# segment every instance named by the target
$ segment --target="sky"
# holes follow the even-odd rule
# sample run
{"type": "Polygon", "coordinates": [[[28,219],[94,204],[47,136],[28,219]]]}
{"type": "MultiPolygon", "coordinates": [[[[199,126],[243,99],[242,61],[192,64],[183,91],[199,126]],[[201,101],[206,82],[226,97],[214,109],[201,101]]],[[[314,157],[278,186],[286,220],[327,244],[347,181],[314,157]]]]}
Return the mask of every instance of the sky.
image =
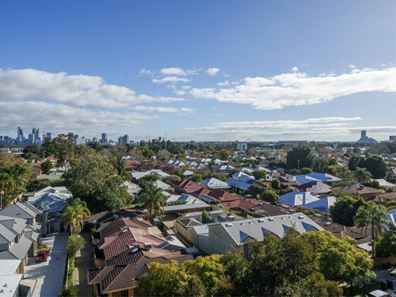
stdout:
{"type": "Polygon", "coordinates": [[[396,134],[396,0],[322,0],[248,0],[164,0],[118,1],[88,0],[30,1],[4,0],[0,2],[0,135],[16,136],[16,127],[21,125],[26,135],[34,126],[54,134],[71,132],[89,137],[99,137],[103,131],[112,139],[127,133],[134,140],[160,137],[178,140],[236,140],[243,141],[306,140],[353,141],[359,139],[360,129],[366,129],[369,136],[383,141],[396,134]]]}

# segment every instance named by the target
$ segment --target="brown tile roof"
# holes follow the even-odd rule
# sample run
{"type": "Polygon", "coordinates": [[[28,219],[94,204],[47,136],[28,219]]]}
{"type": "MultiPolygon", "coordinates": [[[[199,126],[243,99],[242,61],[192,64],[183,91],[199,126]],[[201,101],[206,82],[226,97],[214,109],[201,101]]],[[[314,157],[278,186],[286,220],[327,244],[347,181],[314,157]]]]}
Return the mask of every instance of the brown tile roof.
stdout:
{"type": "Polygon", "coordinates": [[[138,217],[134,217],[132,218],[120,218],[110,222],[104,223],[102,225],[97,231],[100,233],[102,238],[104,237],[111,236],[111,235],[120,232],[123,227],[127,227],[144,228],[152,227],[152,226],[149,222],[138,217]]]}
{"type": "Polygon", "coordinates": [[[103,267],[98,273],[98,269],[90,269],[88,272],[89,279],[88,284],[99,284],[101,293],[106,294],[136,287],[139,277],[147,273],[149,268],[149,263],[156,262],[165,263],[171,260],[175,260],[179,262],[192,259],[192,255],[184,255],[179,252],[168,252],[170,255],[164,256],[148,257],[146,254],[139,250],[137,258],[136,256],[137,261],[129,263],[125,265],[111,265],[103,267]]]}

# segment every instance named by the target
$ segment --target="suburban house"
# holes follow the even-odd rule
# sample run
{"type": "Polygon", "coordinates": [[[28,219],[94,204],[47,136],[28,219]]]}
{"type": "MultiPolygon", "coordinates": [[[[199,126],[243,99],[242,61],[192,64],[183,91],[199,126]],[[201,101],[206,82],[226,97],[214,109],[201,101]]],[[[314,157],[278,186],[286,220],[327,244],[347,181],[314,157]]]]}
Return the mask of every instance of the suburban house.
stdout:
{"type": "Polygon", "coordinates": [[[247,174],[243,172],[236,172],[226,181],[227,183],[230,187],[239,189],[244,191],[248,191],[250,187],[256,183],[257,181],[254,177],[247,174]]]}
{"type": "Polygon", "coordinates": [[[24,271],[24,266],[28,264],[28,257],[34,256],[38,239],[40,234],[40,230],[35,228],[38,227],[28,224],[26,219],[11,217],[0,215],[0,260],[10,259],[13,260],[21,260],[19,271],[23,273],[24,271]]]}
{"type": "Polygon", "coordinates": [[[249,243],[260,242],[269,234],[281,238],[285,235],[288,230],[292,229],[301,234],[305,232],[314,231],[321,231],[324,229],[308,217],[301,213],[289,214],[270,217],[239,220],[231,222],[223,222],[203,224],[196,220],[181,220],[175,225],[176,231],[206,254],[212,254],[217,253],[222,254],[235,249],[239,249],[245,252],[249,247],[249,243]]]}
{"type": "Polygon", "coordinates": [[[343,186],[333,188],[333,192],[349,194],[357,196],[362,198],[366,200],[372,200],[376,198],[379,195],[383,194],[383,191],[375,188],[369,187],[359,184],[353,184],[349,185],[343,186]]]}
{"type": "Polygon", "coordinates": [[[298,175],[294,176],[290,175],[286,175],[286,179],[288,182],[292,182],[297,184],[298,185],[309,183],[313,181],[320,182],[328,184],[332,184],[333,183],[341,180],[341,179],[337,177],[327,173],[313,172],[310,173],[305,175],[298,175]]]}
{"type": "Polygon", "coordinates": [[[320,196],[325,196],[331,192],[331,186],[329,186],[329,185],[319,181],[312,181],[307,183],[299,185],[297,187],[300,191],[311,192],[315,193],[320,196]]]}
{"type": "Polygon", "coordinates": [[[171,176],[160,169],[151,169],[151,170],[140,172],[142,171],[132,171],[132,177],[137,180],[138,180],[143,177],[149,175],[154,175],[160,177],[158,178],[163,178],[171,176]]]}
{"type": "Polygon", "coordinates": [[[300,206],[306,208],[316,209],[322,212],[327,213],[332,205],[334,205],[337,199],[333,196],[321,197],[315,193],[309,192],[294,191],[282,195],[278,198],[280,203],[285,204],[292,206],[300,206]]]}
{"type": "Polygon", "coordinates": [[[21,269],[21,260],[13,259],[1,259],[0,262],[0,296],[9,297],[20,297],[31,296],[32,292],[30,287],[25,285],[22,283],[23,273],[23,269],[21,269]]]}
{"type": "Polygon", "coordinates": [[[38,209],[42,212],[42,234],[45,235],[53,233],[57,233],[62,231],[63,225],[61,222],[61,215],[69,200],[72,196],[72,193],[64,187],[47,187],[37,192],[32,196],[28,198],[28,202],[38,209]]]}
{"type": "Polygon", "coordinates": [[[148,265],[152,262],[160,262],[164,263],[171,260],[182,261],[193,258],[191,255],[181,253],[185,248],[184,244],[174,236],[163,236],[159,229],[140,217],[135,216],[133,217],[123,217],[108,221],[103,217],[105,220],[97,230],[95,235],[97,244],[95,253],[96,257],[95,262],[97,267],[88,270],[88,284],[93,286],[94,290],[96,296],[133,296],[138,279],[148,272],[148,265]]]}
{"type": "Polygon", "coordinates": [[[230,187],[227,183],[220,180],[212,177],[213,178],[209,178],[202,181],[201,184],[206,186],[210,189],[229,189],[230,187]]]}
{"type": "Polygon", "coordinates": [[[8,216],[13,218],[17,218],[25,220],[27,224],[37,226],[37,223],[40,223],[41,219],[42,212],[29,202],[17,202],[14,204],[12,204],[1,210],[0,213],[1,216],[8,216]]]}

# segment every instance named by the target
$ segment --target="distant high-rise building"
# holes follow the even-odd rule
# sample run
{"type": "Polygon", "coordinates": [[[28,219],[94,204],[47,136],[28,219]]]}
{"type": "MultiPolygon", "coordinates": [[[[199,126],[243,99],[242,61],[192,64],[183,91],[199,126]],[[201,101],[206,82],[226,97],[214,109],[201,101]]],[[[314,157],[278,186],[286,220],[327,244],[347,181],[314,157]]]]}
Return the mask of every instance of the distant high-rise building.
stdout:
{"type": "Polygon", "coordinates": [[[379,143],[374,139],[372,138],[367,136],[367,131],[365,130],[361,130],[361,136],[359,140],[356,142],[359,144],[372,144],[379,143]]]}
{"type": "Polygon", "coordinates": [[[101,139],[100,143],[103,144],[107,144],[108,143],[107,134],[108,133],[102,133],[101,135],[101,139]]]}
{"type": "Polygon", "coordinates": [[[17,130],[17,143],[22,143],[24,140],[23,131],[21,127],[18,127],[17,130]]]}
{"type": "Polygon", "coordinates": [[[53,139],[52,138],[52,133],[51,132],[47,132],[45,135],[45,137],[49,140],[53,139]]]}
{"type": "Polygon", "coordinates": [[[123,145],[125,145],[129,143],[129,136],[127,135],[125,135],[118,138],[118,144],[123,145]]]}
{"type": "Polygon", "coordinates": [[[389,137],[389,141],[396,141],[396,135],[392,135],[390,136],[389,137]]]}

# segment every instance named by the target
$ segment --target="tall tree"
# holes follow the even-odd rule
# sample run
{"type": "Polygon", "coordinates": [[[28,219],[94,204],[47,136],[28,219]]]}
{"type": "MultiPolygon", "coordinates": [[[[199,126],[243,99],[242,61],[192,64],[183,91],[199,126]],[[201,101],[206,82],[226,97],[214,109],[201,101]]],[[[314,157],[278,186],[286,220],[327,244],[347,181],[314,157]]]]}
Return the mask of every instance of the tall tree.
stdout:
{"type": "Polygon", "coordinates": [[[107,159],[91,150],[87,150],[71,162],[71,168],[66,176],[67,183],[75,197],[78,197],[87,202],[89,209],[97,211],[104,210],[115,210],[123,207],[130,203],[132,198],[128,193],[126,187],[122,185],[123,179],[119,176],[117,171],[107,159]]]}
{"type": "Polygon", "coordinates": [[[334,222],[347,226],[354,226],[354,218],[358,209],[362,205],[366,203],[363,199],[348,195],[341,195],[334,205],[330,207],[330,213],[334,222]]]}
{"type": "Polygon", "coordinates": [[[374,241],[379,233],[381,232],[382,227],[387,221],[387,214],[385,206],[375,204],[373,201],[369,201],[369,202],[359,207],[356,214],[355,219],[355,223],[357,227],[364,227],[371,226],[372,244],[372,252],[374,258],[375,256],[375,248],[374,241]]]}
{"type": "Polygon", "coordinates": [[[358,166],[354,172],[354,174],[356,178],[359,183],[366,183],[371,181],[372,180],[372,176],[370,172],[367,169],[363,168],[359,168],[358,166]]]}
{"type": "Polygon", "coordinates": [[[296,169],[300,170],[302,168],[306,167],[310,167],[312,166],[313,156],[311,148],[308,146],[298,146],[294,147],[288,152],[286,165],[288,169],[296,169]]]}
{"type": "Polygon", "coordinates": [[[62,219],[65,224],[70,228],[70,233],[73,234],[79,234],[82,230],[84,221],[90,214],[90,212],[86,205],[86,203],[77,198],[73,200],[71,204],[66,207],[62,215],[62,219]]]}
{"type": "Polygon", "coordinates": [[[161,189],[157,188],[153,184],[149,184],[144,190],[143,196],[144,206],[148,211],[148,218],[151,219],[153,218],[162,212],[162,207],[165,203],[164,196],[161,189]]]}
{"type": "Polygon", "coordinates": [[[382,156],[378,155],[369,155],[363,162],[362,166],[368,170],[375,179],[382,178],[386,176],[387,166],[382,156]]]}

